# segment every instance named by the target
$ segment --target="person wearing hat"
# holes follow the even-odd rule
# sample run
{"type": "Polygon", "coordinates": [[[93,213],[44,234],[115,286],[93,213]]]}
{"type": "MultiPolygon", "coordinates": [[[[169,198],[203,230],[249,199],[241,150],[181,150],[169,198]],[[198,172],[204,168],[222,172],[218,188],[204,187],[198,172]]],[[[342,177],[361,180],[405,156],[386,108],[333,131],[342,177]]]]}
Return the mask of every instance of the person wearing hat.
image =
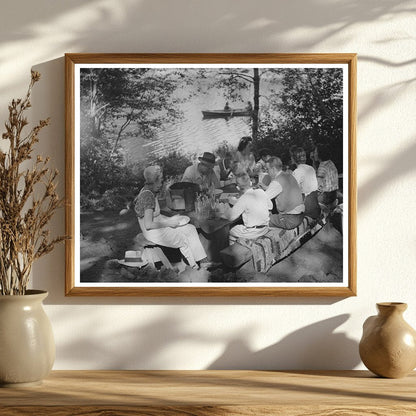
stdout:
{"type": "Polygon", "coordinates": [[[218,178],[214,171],[214,168],[216,161],[215,155],[209,152],[204,152],[203,156],[198,158],[199,162],[186,168],[181,182],[189,182],[197,184],[201,187],[201,190],[220,187],[220,183],[218,178]]]}

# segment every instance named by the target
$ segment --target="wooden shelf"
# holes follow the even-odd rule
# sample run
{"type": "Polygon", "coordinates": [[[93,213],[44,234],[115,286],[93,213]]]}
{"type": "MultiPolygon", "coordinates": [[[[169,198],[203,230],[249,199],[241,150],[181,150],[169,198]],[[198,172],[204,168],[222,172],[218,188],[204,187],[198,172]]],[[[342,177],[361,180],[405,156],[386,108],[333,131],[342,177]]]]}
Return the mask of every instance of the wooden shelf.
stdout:
{"type": "Polygon", "coordinates": [[[0,415],[24,415],[84,416],[143,415],[149,416],[194,415],[202,416],[213,415],[235,415],[242,416],[283,415],[287,416],[336,415],[350,416],[375,415],[395,416],[416,415],[416,372],[403,379],[388,379],[378,378],[365,371],[141,371],[53,371],[39,387],[0,389],[0,415]]]}

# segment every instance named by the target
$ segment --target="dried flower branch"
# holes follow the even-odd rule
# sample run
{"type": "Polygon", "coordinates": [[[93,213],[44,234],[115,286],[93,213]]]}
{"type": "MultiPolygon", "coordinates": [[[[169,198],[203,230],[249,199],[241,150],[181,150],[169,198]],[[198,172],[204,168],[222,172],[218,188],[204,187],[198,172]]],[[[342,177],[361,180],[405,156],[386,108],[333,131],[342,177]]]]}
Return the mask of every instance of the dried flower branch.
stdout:
{"type": "Polygon", "coordinates": [[[40,73],[32,71],[30,84],[25,98],[13,100],[9,106],[9,115],[2,138],[9,141],[9,147],[6,152],[0,151],[0,295],[24,295],[28,285],[32,265],[35,260],[53,250],[54,246],[65,239],[65,235],[50,239],[49,230],[44,229],[57,209],[62,206],[64,201],[57,196],[56,189],[57,171],[51,171],[48,165],[50,157],[37,156],[32,168],[23,169],[22,164],[31,159],[34,146],[39,140],[38,136],[40,131],[50,123],[50,119],[42,120],[23,137],[23,131],[28,122],[24,114],[25,110],[31,107],[30,98],[33,86],[40,78],[40,73]],[[37,192],[39,186],[44,191],[37,192]]]}

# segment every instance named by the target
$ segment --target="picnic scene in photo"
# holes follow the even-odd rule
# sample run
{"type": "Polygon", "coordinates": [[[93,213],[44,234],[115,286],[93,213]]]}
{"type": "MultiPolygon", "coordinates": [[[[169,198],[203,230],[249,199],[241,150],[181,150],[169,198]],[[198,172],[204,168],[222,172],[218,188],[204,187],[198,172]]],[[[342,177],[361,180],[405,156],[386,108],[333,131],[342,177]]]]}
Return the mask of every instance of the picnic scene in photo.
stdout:
{"type": "Polygon", "coordinates": [[[110,283],[282,283],[343,283],[343,96],[342,71],[338,68],[205,68],[84,68],[80,70],[80,281],[110,283]]]}

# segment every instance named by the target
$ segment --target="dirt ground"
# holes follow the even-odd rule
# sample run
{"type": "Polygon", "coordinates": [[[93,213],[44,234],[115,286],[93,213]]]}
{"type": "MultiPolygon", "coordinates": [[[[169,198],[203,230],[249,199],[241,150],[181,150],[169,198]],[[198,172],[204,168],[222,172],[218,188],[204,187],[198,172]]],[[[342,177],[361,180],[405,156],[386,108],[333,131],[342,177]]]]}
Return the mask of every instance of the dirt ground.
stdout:
{"type": "Polygon", "coordinates": [[[252,262],[247,263],[236,271],[223,269],[194,271],[182,264],[180,272],[163,268],[158,270],[149,265],[141,269],[122,266],[116,261],[123,258],[126,250],[134,249],[134,238],[141,230],[133,212],[129,212],[123,216],[111,211],[81,213],[81,282],[225,282],[342,282],[343,268],[343,261],[342,236],[329,222],[319,232],[301,247],[289,256],[273,266],[266,274],[254,272],[252,262]]]}

